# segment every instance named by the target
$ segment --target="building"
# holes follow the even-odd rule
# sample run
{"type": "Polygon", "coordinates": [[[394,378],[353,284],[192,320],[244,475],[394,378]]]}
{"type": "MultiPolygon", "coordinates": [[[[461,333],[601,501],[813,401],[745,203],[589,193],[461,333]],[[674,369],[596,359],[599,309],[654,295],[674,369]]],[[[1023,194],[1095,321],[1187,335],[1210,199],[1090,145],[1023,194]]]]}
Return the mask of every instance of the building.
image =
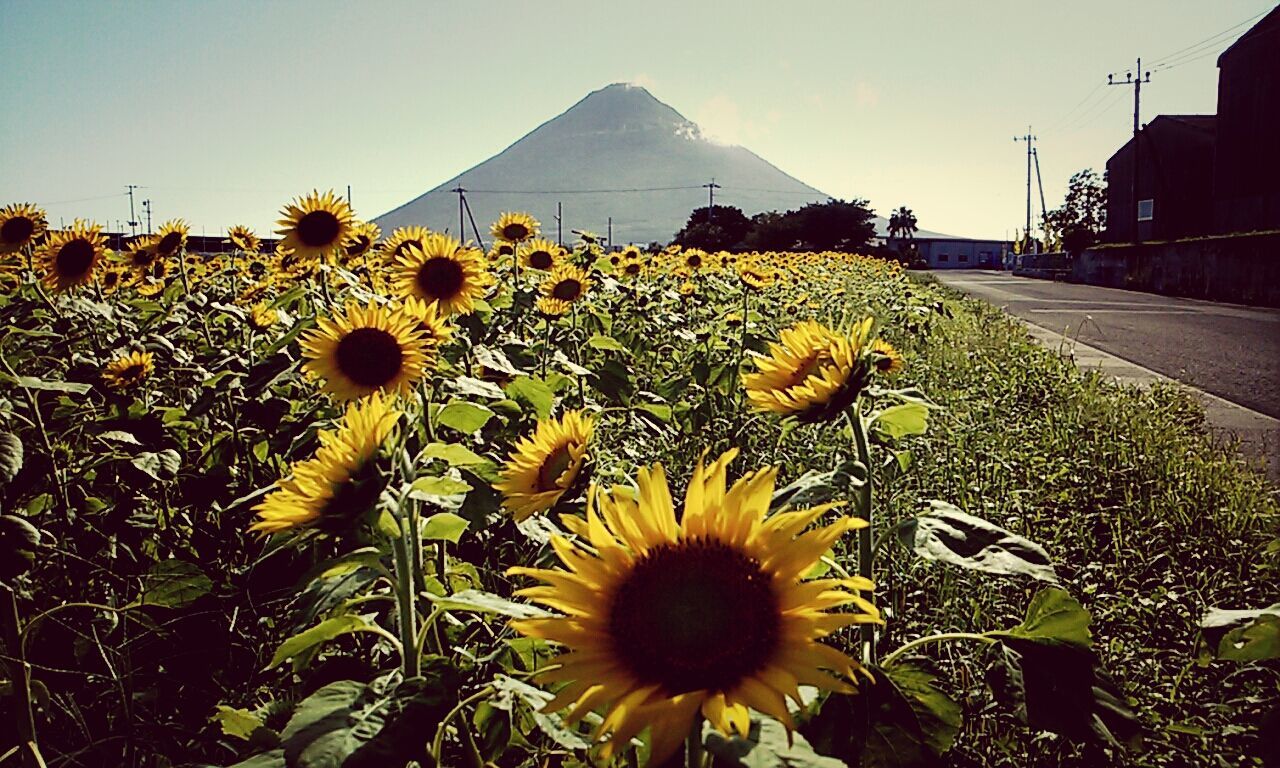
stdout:
{"type": "Polygon", "coordinates": [[[1280,229],[1280,142],[1275,138],[1280,128],[1280,6],[1276,7],[1219,56],[1218,114],[1214,115],[1158,115],[1107,161],[1108,193],[1106,243],[1129,243],[1280,229]],[[1138,184],[1134,188],[1135,151],[1137,155],[1138,184]]]}
{"type": "Polygon", "coordinates": [[[917,237],[908,241],[915,247],[931,269],[974,268],[1001,269],[1011,244],[1006,241],[982,240],[955,238],[925,238],[917,237]]]}
{"type": "Polygon", "coordinates": [[[1135,202],[1133,182],[1135,139],[1129,141],[1109,159],[1106,166],[1108,187],[1107,204],[1107,240],[1114,242],[1164,240],[1207,233],[1213,227],[1213,190],[1216,116],[1210,115],[1160,115],[1142,129],[1140,139],[1140,168],[1135,202]]]}

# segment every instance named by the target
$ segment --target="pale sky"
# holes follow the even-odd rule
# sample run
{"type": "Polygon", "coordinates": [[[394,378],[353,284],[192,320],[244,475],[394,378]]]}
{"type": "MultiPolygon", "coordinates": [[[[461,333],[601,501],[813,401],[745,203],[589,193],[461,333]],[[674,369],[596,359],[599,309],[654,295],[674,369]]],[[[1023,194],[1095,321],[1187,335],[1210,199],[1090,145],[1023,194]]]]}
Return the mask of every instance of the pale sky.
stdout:
{"type": "Polygon", "coordinates": [[[178,215],[210,235],[242,222],[266,234],[284,202],[313,188],[351,190],[358,217],[373,218],[491,156],[594,90],[616,81],[637,82],[720,140],[742,144],[797,178],[839,198],[864,197],[883,215],[902,203],[912,207],[924,229],[971,237],[1004,237],[1023,224],[1025,199],[1025,147],[1011,139],[1033,126],[1049,209],[1059,205],[1070,173],[1089,166],[1098,170],[1132,132],[1133,88],[1103,86],[1109,71],[1122,75],[1141,55],[1152,82],[1141,89],[1143,122],[1159,114],[1211,114],[1216,110],[1217,54],[1274,5],[1270,0],[900,2],[699,2],[668,0],[637,2],[293,2],[77,2],[0,0],[0,204],[28,200],[46,206],[53,224],[82,215],[114,227],[129,216],[126,183],[153,202],[155,224],[178,215]]]}

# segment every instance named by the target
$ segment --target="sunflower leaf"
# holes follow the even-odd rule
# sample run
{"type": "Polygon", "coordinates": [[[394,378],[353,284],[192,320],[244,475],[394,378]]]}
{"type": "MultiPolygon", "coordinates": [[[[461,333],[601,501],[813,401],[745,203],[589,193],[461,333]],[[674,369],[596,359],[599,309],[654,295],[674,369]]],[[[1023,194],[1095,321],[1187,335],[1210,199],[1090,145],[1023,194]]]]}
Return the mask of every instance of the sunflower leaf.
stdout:
{"type": "Polygon", "coordinates": [[[893,439],[897,440],[909,435],[919,435],[927,433],[929,411],[928,407],[920,403],[909,402],[892,406],[881,411],[871,419],[872,428],[893,439]]]}
{"type": "Polygon", "coordinates": [[[506,387],[506,393],[510,398],[531,408],[539,419],[545,419],[549,417],[554,403],[554,392],[544,380],[529,376],[523,376],[513,379],[506,387]]]}
{"type": "Polygon", "coordinates": [[[799,733],[789,734],[784,726],[772,718],[757,716],[751,719],[750,729],[747,737],[726,737],[708,724],[704,724],[703,736],[705,747],[716,759],[716,765],[740,766],[744,768],[848,768],[848,764],[840,759],[818,754],[805,736],[799,733]]]}
{"type": "Polygon", "coordinates": [[[185,606],[204,596],[212,589],[213,583],[196,565],[181,560],[166,560],[155,563],[143,578],[142,592],[132,606],[151,606],[177,608],[185,606]]]}
{"type": "Polygon", "coordinates": [[[458,610],[472,612],[497,614],[519,619],[540,618],[551,616],[550,612],[529,604],[512,601],[491,593],[474,590],[464,590],[445,596],[425,595],[436,605],[447,610],[458,610]]]}
{"type": "Polygon", "coordinates": [[[50,381],[30,376],[2,376],[23,388],[76,394],[83,394],[91,391],[91,385],[62,381],[50,381]]]}
{"type": "Polygon", "coordinates": [[[1280,658],[1280,602],[1265,609],[1237,610],[1209,609],[1200,621],[1202,636],[1209,648],[1211,657],[1235,661],[1247,661],[1280,658]]]}
{"type": "Polygon", "coordinates": [[[219,704],[216,711],[210,720],[219,724],[224,735],[246,740],[259,728],[263,726],[263,721],[257,715],[244,709],[219,704]]]}
{"type": "Polygon", "coordinates": [[[1000,638],[1017,638],[1070,645],[1085,648],[1091,647],[1092,640],[1089,628],[1091,617],[1078,601],[1065,591],[1057,588],[1048,588],[1040,591],[1033,598],[1023,622],[1009,630],[989,632],[988,636],[1000,638]]]}
{"type": "Polygon", "coordinates": [[[950,504],[936,500],[930,502],[930,510],[919,516],[905,520],[897,526],[898,538],[904,546],[922,558],[939,561],[965,568],[1006,576],[1021,575],[1056,584],[1058,579],[1048,554],[1040,545],[987,521],[964,512],[950,504]]]}
{"type": "Polygon", "coordinates": [[[7,432],[0,432],[0,484],[6,484],[10,482],[17,476],[23,465],[24,459],[24,450],[21,441],[14,433],[7,432]]]}
{"type": "Polygon", "coordinates": [[[428,540],[444,540],[453,543],[457,543],[462,534],[469,525],[469,521],[462,517],[450,512],[441,512],[428,517],[423,521],[422,538],[428,540]]]}
{"type": "Polygon", "coordinates": [[[453,400],[443,407],[436,415],[436,420],[438,424],[452,428],[464,434],[472,434],[482,428],[494,414],[492,410],[481,405],[462,400],[453,400]]]}
{"type": "Polygon", "coordinates": [[[315,649],[322,644],[337,637],[354,632],[369,625],[367,619],[354,615],[344,615],[325,620],[285,640],[277,649],[267,669],[275,668],[287,660],[292,659],[294,671],[298,671],[306,665],[315,649]]]}

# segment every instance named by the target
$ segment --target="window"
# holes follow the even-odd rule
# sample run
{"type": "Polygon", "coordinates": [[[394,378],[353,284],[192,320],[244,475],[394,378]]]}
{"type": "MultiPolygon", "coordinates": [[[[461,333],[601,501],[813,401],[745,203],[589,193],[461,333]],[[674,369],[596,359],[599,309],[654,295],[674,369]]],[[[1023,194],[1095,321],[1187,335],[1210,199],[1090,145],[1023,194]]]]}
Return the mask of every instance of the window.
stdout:
{"type": "Polygon", "coordinates": [[[1138,221],[1151,221],[1154,217],[1154,199],[1146,199],[1138,201],[1138,213],[1137,217],[1138,221]]]}
{"type": "Polygon", "coordinates": [[[958,261],[966,264],[969,260],[969,253],[963,253],[959,254],[958,261]]]}
{"type": "Polygon", "coordinates": [[[944,252],[940,252],[937,257],[938,262],[945,262],[949,261],[949,255],[944,252]]]}

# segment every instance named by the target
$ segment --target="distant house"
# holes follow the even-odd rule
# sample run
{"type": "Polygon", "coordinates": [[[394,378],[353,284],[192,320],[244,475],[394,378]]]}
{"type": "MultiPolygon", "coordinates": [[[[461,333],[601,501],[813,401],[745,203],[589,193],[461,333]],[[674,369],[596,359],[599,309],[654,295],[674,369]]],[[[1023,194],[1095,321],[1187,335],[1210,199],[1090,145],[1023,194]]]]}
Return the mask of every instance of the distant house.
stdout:
{"type": "Polygon", "coordinates": [[[960,238],[922,238],[918,237],[906,242],[913,244],[931,269],[973,268],[1001,269],[1010,244],[1006,241],[964,239],[960,238]]]}
{"type": "Polygon", "coordinates": [[[1120,243],[1280,229],[1280,113],[1280,6],[1276,7],[1219,56],[1218,115],[1159,115],[1107,160],[1107,226],[1104,241],[1120,243]],[[1138,151],[1138,184],[1133,187],[1134,151],[1138,151]]]}

